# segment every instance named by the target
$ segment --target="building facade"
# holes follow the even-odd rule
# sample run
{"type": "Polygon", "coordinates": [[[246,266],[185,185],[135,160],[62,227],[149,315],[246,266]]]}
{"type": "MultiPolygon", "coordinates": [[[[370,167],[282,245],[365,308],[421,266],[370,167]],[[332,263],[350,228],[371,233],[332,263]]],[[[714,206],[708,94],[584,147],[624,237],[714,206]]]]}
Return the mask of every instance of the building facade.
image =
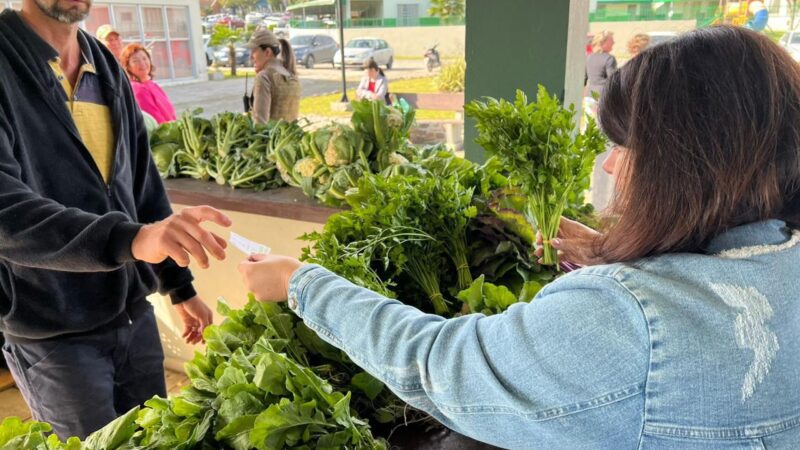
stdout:
{"type": "MultiPolygon", "coordinates": [[[[187,0],[139,0],[131,2],[107,0],[94,3],[90,15],[82,24],[82,28],[93,34],[102,24],[110,24],[119,32],[125,44],[140,43],[149,48],[155,70],[154,74],[157,81],[166,83],[203,79],[207,77],[200,18],[199,2],[187,0]]],[[[15,1],[0,0],[0,8],[21,8],[21,2],[15,1]]]]}

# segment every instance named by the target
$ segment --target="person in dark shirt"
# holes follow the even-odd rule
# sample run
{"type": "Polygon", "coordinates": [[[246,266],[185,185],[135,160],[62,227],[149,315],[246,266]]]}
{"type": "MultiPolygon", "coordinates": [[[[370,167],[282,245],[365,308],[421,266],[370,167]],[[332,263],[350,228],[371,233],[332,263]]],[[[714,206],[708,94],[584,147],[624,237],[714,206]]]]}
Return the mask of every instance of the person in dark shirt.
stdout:
{"type": "Polygon", "coordinates": [[[22,10],[0,12],[0,67],[14,67],[0,72],[0,329],[7,340],[2,349],[16,383],[36,420],[50,422],[59,438],[75,435],[82,438],[154,395],[166,395],[163,364],[164,356],[153,311],[146,297],[157,289],[170,297],[185,326],[183,335],[189,343],[201,342],[203,328],[212,321],[212,313],[192,287],[193,276],[187,268],[191,258],[204,268],[209,266],[209,253],[217,259],[225,258],[225,240],[201,227],[205,220],[229,227],[230,221],[223,213],[206,206],[187,208],[173,215],[166,193],[150,154],[146,130],[129,84],[113,54],[97,40],[77,27],[89,14],[91,0],[24,0],[22,10]]]}

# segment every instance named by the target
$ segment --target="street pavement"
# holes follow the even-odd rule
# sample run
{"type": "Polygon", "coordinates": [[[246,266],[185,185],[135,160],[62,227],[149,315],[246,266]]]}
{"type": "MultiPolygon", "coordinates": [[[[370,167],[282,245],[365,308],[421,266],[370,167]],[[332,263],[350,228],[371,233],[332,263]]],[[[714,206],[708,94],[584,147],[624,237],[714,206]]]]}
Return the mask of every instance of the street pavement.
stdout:
{"type": "MultiPolygon", "coordinates": [[[[172,102],[178,115],[185,110],[192,110],[196,108],[203,108],[203,115],[208,117],[219,112],[228,111],[243,111],[243,99],[245,92],[245,78],[239,78],[215,81],[202,81],[176,85],[165,85],[163,88],[172,102]]],[[[329,64],[317,66],[313,69],[297,68],[301,83],[301,96],[306,97],[341,92],[341,71],[333,68],[329,64]]],[[[427,76],[428,73],[424,66],[424,62],[421,58],[417,60],[406,60],[396,61],[392,70],[385,71],[390,81],[395,80],[427,76]]],[[[362,75],[362,71],[355,68],[348,68],[346,75],[348,89],[354,89],[358,84],[362,75]]],[[[252,68],[238,69],[248,71],[250,76],[247,82],[248,90],[252,90],[253,74],[252,68]]]]}

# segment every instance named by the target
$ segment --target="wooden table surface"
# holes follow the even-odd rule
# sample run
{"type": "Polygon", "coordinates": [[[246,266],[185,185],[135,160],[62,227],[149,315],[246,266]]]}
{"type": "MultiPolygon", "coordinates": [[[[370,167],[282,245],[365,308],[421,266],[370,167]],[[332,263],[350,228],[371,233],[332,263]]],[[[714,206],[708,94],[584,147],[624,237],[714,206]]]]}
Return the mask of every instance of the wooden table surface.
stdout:
{"type": "Polygon", "coordinates": [[[287,187],[262,191],[256,191],[248,189],[234,189],[211,182],[207,182],[191,179],[169,179],[164,182],[171,202],[188,206],[207,205],[220,209],[315,223],[325,223],[330,216],[341,210],[325,206],[305,196],[299,188],[287,187]]]}

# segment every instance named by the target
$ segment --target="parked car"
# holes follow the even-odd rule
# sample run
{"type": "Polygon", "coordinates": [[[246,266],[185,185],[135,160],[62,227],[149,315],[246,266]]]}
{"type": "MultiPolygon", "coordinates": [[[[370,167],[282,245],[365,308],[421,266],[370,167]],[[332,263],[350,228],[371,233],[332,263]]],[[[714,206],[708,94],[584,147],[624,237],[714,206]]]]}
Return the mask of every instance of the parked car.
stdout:
{"type": "Polygon", "coordinates": [[[219,19],[216,23],[216,25],[224,25],[228,26],[232,28],[245,28],[245,21],[240,18],[236,16],[230,15],[226,15],[219,19]]]}
{"type": "Polygon", "coordinates": [[[261,23],[266,16],[264,13],[252,12],[254,13],[250,13],[245,16],[245,23],[248,25],[257,25],[261,23]]]}
{"type": "Polygon", "coordinates": [[[790,54],[796,61],[800,61],[800,31],[796,31],[788,33],[781,38],[780,43],[790,54]]]}
{"type": "MultiPolygon", "coordinates": [[[[250,49],[241,44],[235,46],[236,62],[237,67],[248,67],[252,65],[250,49]]],[[[229,50],[228,46],[221,46],[215,51],[214,56],[216,62],[221,65],[226,66],[230,66],[229,50]]]]}
{"type": "MultiPolygon", "coordinates": [[[[384,66],[388,69],[392,69],[394,52],[385,40],[373,38],[358,38],[349,41],[344,48],[344,58],[346,66],[361,66],[372,57],[378,65],[384,66]]],[[[341,67],[341,48],[334,56],[334,63],[335,67],[341,67]]]]}
{"type": "Polygon", "coordinates": [[[209,15],[202,18],[202,25],[206,28],[211,28],[216,24],[218,20],[222,19],[225,15],[223,14],[212,14],[214,15],[209,15]]]}
{"type": "Polygon", "coordinates": [[[290,42],[293,48],[297,62],[303,65],[308,69],[312,69],[316,63],[334,63],[334,56],[338,49],[338,45],[334,39],[326,35],[304,35],[291,38],[290,42]]]}
{"type": "Polygon", "coordinates": [[[266,27],[284,28],[288,26],[289,17],[284,14],[272,14],[264,17],[262,21],[262,25],[266,27]]]}

